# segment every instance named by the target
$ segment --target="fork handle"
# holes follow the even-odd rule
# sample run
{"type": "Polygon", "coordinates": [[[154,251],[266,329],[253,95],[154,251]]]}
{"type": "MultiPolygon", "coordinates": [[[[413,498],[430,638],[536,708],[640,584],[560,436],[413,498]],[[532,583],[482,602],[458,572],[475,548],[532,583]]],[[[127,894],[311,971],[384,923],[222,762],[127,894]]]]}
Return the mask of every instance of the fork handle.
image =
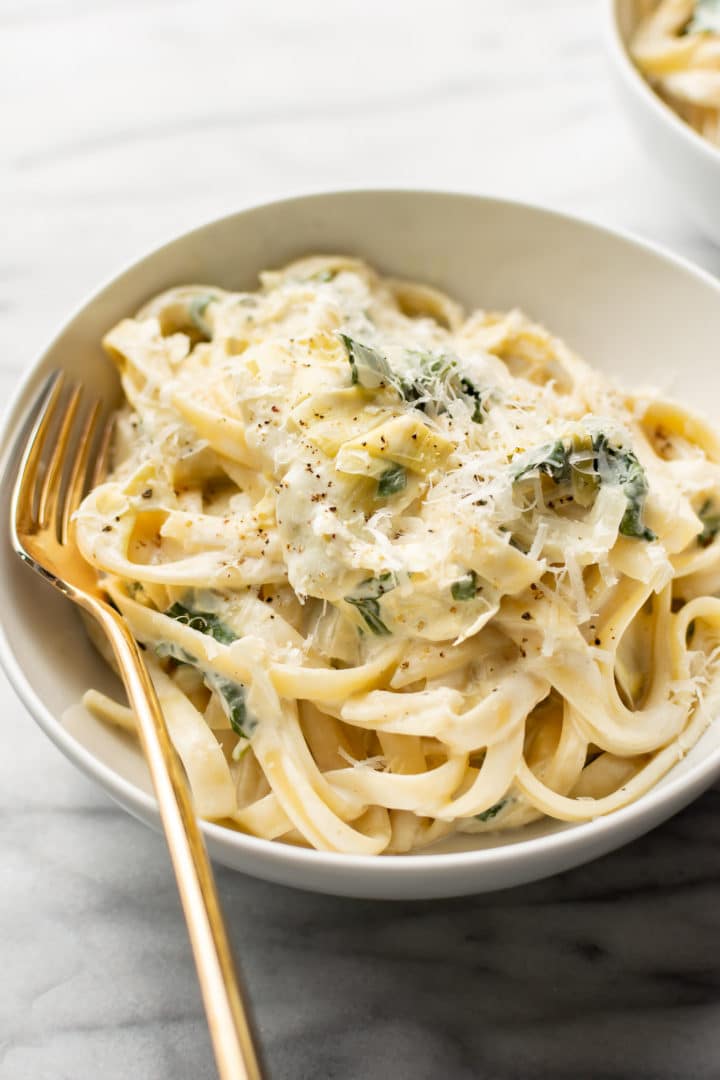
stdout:
{"type": "Polygon", "coordinates": [[[182,767],[172,744],[156,692],[137,645],[128,627],[116,611],[101,601],[95,601],[91,609],[106,633],[116,659],[129,700],[138,720],[141,740],[154,788],[188,929],[220,1080],[261,1080],[265,1076],[246,996],[241,989],[224,923],[211,867],[182,767]]]}

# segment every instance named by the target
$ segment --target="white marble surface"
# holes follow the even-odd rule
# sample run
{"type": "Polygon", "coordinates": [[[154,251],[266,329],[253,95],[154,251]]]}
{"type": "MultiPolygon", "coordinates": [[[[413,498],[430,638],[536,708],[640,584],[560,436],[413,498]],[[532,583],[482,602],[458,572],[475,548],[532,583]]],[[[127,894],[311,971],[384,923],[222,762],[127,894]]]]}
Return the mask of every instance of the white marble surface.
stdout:
{"type": "MultiPolygon", "coordinates": [[[[380,3],[373,0],[245,3],[217,0],[0,0],[0,326],[0,398],[4,398],[59,321],[98,282],[152,245],[200,221],[268,197],[337,186],[408,185],[492,192],[537,201],[631,229],[720,272],[720,251],[695,230],[637,150],[613,99],[602,48],[600,0],[457,0],[380,3]]],[[[433,1080],[437,1077],[693,1080],[720,1076],[720,798],[716,790],[651,836],[599,862],[542,884],[484,898],[417,904],[356,903],[296,893],[219,870],[220,889],[252,992],[274,1077],[433,1080]]],[[[179,907],[161,839],[126,817],[64,760],[31,723],[3,680],[0,686],[0,1077],[4,1080],[201,1080],[215,1075],[179,907]]]]}

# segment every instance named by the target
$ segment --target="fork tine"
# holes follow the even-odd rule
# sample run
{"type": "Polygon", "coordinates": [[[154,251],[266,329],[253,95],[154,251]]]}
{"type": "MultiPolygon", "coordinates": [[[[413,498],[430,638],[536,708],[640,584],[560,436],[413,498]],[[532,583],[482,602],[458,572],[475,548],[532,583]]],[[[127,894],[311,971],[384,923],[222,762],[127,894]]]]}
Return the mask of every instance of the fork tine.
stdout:
{"type": "Polygon", "coordinates": [[[54,521],[57,509],[62,479],[62,467],[67,455],[67,451],[73,429],[74,421],[82,392],[82,384],[77,384],[73,389],[61,420],[49,460],[47,464],[39,497],[37,515],[39,528],[46,528],[54,521]]]}
{"type": "Polygon", "coordinates": [[[93,488],[102,484],[105,480],[108,468],[110,456],[110,449],[116,424],[116,418],[114,414],[108,421],[103,433],[95,460],[94,466],[91,479],[91,487],[93,488]]]}
{"type": "Polygon", "coordinates": [[[40,402],[39,411],[23,449],[12,497],[12,525],[15,532],[15,541],[18,532],[32,529],[37,525],[34,510],[34,498],[39,467],[47,436],[64,383],[64,374],[60,371],[55,373],[45,385],[38,398],[40,402]]]}
{"type": "MultiPolygon", "coordinates": [[[[72,516],[79,505],[83,496],[86,484],[90,454],[99,418],[101,406],[100,400],[96,400],[88,412],[85,421],[78,443],[68,482],[62,514],[61,523],[61,543],[66,544],[70,536],[72,516]]],[[[103,443],[106,438],[103,434],[103,443]]]]}

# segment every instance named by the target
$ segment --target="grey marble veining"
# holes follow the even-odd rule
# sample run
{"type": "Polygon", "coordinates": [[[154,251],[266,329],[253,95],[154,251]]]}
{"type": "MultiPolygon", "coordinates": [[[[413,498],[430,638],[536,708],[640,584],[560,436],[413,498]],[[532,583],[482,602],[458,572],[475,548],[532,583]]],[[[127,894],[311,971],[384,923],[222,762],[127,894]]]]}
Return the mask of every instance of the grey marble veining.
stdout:
{"type": "MultiPolygon", "coordinates": [[[[634,230],[720,273],[720,251],[690,223],[631,139],[612,95],[601,39],[602,0],[447,0],[442,4],[270,0],[266,5],[194,0],[6,0],[0,3],[0,327],[0,395],[3,399],[61,319],[92,287],[150,246],[193,224],[265,198],[322,188],[370,185],[445,187],[498,193],[540,202],[634,230]]],[[[355,902],[293,892],[219,870],[219,887],[252,993],[274,1077],[296,1080],[433,1080],[442,1076],[488,1080],[690,1080],[720,1076],[720,794],[712,790],[676,819],[615,855],[543,883],[486,897],[418,904],[355,902]]],[[[130,819],[58,755],[0,679],[0,1079],[5,1080],[203,1080],[215,1074],[180,909],[162,840],[130,819]]]]}

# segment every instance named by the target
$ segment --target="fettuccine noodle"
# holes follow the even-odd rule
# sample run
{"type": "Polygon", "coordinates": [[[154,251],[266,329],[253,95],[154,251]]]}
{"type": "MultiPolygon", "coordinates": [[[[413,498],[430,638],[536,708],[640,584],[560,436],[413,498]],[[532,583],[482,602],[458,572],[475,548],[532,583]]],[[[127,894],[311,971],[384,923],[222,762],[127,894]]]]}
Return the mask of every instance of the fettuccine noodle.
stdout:
{"type": "Polygon", "coordinates": [[[631,41],[630,51],[638,67],[659,95],[692,127],[711,142],[720,146],[720,0],[655,0],[643,5],[646,10],[631,41]]]}
{"type": "MultiPolygon", "coordinates": [[[[518,312],[464,314],[459,304],[428,286],[385,279],[352,257],[314,256],[262,276],[258,292],[232,293],[206,285],[171,289],[110,331],[103,344],[118,367],[127,403],[117,417],[110,474],[84,501],[76,517],[76,539],[142,646],[200,815],[264,837],[348,853],[406,852],[452,833],[515,828],[545,815],[573,823],[611,812],[646,792],[695,743],[710,720],[718,690],[720,539],[720,441],[702,419],[651,393],[626,393],[580,361],[564,344],[518,312]]],[[[84,704],[106,721],[134,731],[132,712],[94,690],[84,704]]]]}

